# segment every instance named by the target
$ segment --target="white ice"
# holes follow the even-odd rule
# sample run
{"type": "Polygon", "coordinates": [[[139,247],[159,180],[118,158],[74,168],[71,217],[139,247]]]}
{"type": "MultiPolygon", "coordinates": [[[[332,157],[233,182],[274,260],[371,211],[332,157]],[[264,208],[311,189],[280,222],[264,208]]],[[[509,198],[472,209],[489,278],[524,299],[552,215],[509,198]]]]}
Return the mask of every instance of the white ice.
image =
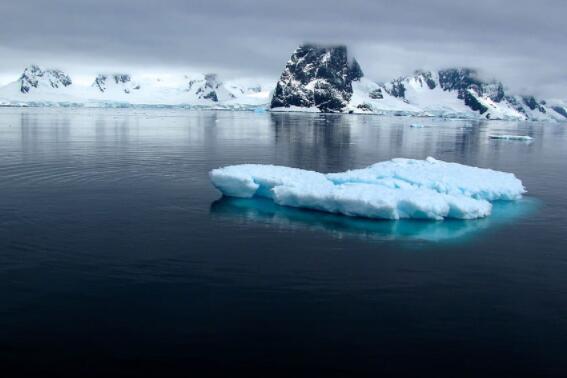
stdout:
{"type": "Polygon", "coordinates": [[[533,138],[529,136],[521,135],[501,135],[495,134],[493,135],[489,135],[489,138],[492,139],[515,140],[524,141],[531,141],[533,138]]]}
{"type": "Polygon", "coordinates": [[[492,200],[518,200],[525,191],[524,185],[513,174],[440,161],[430,158],[425,160],[397,159],[378,163],[366,168],[333,174],[323,174],[318,172],[280,166],[249,164],[228,166],[210,171],[210,177],[214,186],[227,196],[250,198],[256,196],[269,198],[280,205],[312,209],[351,216],[388,219],[413,218],[442,220],[446,218],[469,219],[481,218],[490,215],[492,200]]]}

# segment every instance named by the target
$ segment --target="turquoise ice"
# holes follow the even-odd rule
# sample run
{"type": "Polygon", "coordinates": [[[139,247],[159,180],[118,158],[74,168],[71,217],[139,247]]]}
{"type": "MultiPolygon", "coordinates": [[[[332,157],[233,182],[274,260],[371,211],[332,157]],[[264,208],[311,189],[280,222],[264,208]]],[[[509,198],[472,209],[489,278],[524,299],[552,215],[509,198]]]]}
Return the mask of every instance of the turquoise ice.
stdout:
{"type": "Polygon", "coordinates": [[[366,168],[337,173],[328,174],[288,167],[252,164],[235,165],[212,170],[210,176],[213,185],[226,196],[242,198],[264,197],[272,200],[279,205],[310,209],[351,216],[381,219],[400,219],[407,218],[440,220],[448,218],[461,219],[475,219],[490,216],[492,208],[492,201],[511,201],[520,199],[526,191],[521,181],[509,173],[446,162],[429,157],[425,160],[397,159],[378,163],[366,168]]]}

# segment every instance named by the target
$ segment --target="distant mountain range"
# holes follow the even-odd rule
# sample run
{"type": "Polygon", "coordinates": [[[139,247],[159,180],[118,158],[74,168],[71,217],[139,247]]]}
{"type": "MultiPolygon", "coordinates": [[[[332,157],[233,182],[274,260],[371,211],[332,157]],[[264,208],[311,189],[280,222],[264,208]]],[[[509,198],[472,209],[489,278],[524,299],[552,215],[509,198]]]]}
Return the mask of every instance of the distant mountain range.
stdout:
{"type": "Polygon", "coordinates": [[[436,71],[418,70],[412,75],[396,79],[386,83],[379,83],[366,78],[358,62],[349,56],[345,46],[324,47],[310,44],[306,44],[299,47],[292,55],[278,81],[251,79],[240,79],[223,82],[214,74],[193,74],[166,80],[158,78],[135,80],[127,73],[98,74],[90,86],[78,85],[64,72],[54,69],[43,69],[35,65],[27,67],[18,80],[0,88],[0,106],[75,106],[98,107],[161,106],[215,109],[269,109],[273,111],[335,112],[411,116],[429,116],[434,117],[550,121],[567,120],[567,102],[556,100],[543,100],[532,96],[512,94],[498,81],[485,81],[480,79],[477,71],[467,68],[453,68],[436,71]]]}
{"type": "Polygon", "coordinates": [[[0,88],[0,105],[7,106],[68,106],[101,107],[158,106],[234,109],[247,109],[267,106],[273,81],[246,78],[221,82],[215,74],[192,74],[179,77],[155,78],[136,80],[130,75],[126,73],[98,74],[90,86],[75,84],[70,77],[61,71],[52,69],[43,69],[36,65],[31,65],[25,69],[19,79],[0,88]]]}
{"type": "Polygon", "coordinates": [[[508,95],[502,83],[495,81],[482,81],[475,70],[464,68],[453,68],[434,72],[428,71],[416,71],[413,75],[396,79],[386,83],[377,83],[364,77],[362,70],[356,60],[348,58],[346,46],[322,47],[311,45],[303,45],[292,54],[277,84],[271,103],[272,111],[321,111],[445,117],[523,120],[567,120],[567,108],[565,103],[540,100],[532,96],[508,95]]]}

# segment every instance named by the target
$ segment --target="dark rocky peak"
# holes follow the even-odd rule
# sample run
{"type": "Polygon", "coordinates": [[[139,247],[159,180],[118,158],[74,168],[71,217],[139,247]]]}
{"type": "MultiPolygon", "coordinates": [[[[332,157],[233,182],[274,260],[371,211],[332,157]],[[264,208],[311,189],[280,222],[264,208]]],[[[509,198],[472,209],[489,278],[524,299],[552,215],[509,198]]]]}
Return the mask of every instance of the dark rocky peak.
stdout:
{"type": "Polygon", "coordinates": [[[197,94],[200,95],[200,98],[208,99],[214,102],[219,102],[219,95],[217,91],[222,84],[218,80],[218,75],[213,73],[205,74],[205,86],[198,89],[197,94]]]}
{"type": "Polygon", "coordinates": [[[364,75],[357,61],[353,59],[349,62],[347,50],[346,46],[323,47],[311,44],[306,44],[299,47],[292,56],[286,67],[294,74],[296,78],[305,83],[318,78],[328,80],[337,84],[341,84],[346,81],[358,80],[364,75]]]}
{"type": "Polygon", "coordinates": [[[353,58],[350,64],[349,76],[349,80],[352,81],[360,80],[364,75],[364,74],[357,60],[353,58]]]}
{"type": "Polygon", "coordinates": [[[95,80],[91,86],[98,88],[101,92],[105,92],[109,86],[109,84],[119,86],[125,93],[129,93],[133,90],[139,90],[140,86],[132,82],[132,78],[129,74],[121,73],[116,73],[114,74],[98,74],[95,80]]]}
{"type": "Polygon", "coordinates": [[[457,91],[457,97],[463,100],[466,105],[473,110],[477,111],[481,114],[484,114],[489,110],[478,98],[483,95],[483,82],[479,79],[477,70],[466,68],[450,68],[439,71],[439,83],[442,89],[446,91],[457,91]]]}
{"type": "Polygon", "coordinates": [[[558,113],[564,117],[567,118],[567,108],[562,106],[556,106],[558,105],[550,107],[554,110],[554,111],[558,113]]]}
{"type": "Polygon", "coordinates": [[[434,75],[431,71],[416,70],[413,76],[407,76],[398,78],[393,80],[389,83],[385,85],[386,90],[390,95],[401,99],[405,99],[406,90],[406,86],[410,80],[414,80],[419,83],[422,87],[426,87],[430,89],[435,89],[437,85],[434,75]]]}
{"type": "Polygon", "coordinates": [[[128,74],[113,74],[112,77],[114,80],[116,84],[122,83],[126,83],[131,82],[131,76],[128,74]]]}
{"type": "Polygon", "coordinates": [[[430,89],[435,89],[437,85],[433,73],[430,71],[416,70],[414,73],[414,78],[415,76],[416,80],[422,84],[422,86],[426,85],[430,89]]]}
{"type": "Polygon", "coordinates": [[[43,76],[43,72],[39,66],[35,65],[29,65],[24,71],[19,80],[21,84],[20,89],[21,93],[28,93],[31,88],[38,88],[40,78],[43,76]]]}
{"type": "Polygon", "coordinates": [[[483,90],[483,95],[487,96],[488,97],[494,101],[498,103],[502,101],[505,97],[505,93],[503,84],[499,82],[494,81],[487,83],[483,84],[482,88],[483,90]]]}
{"type": "Polygon", "coordinates": [[[487,97],[496,102],[500,102],[506,97],[503,84],[495,80],[489,81],[484,81],[480,79],[477,71],[469,68],[452,68],[439,71],[439,82],[441,87],[447,91],[458,91],[458,98],[465,99],[468,95],[466,92],[471,90],[479,96],[487,97]]]}
{"type": "MultiPolygon", "coordinates": [[[[530,111],[538,111],[542,113],[547,113],[546,105],[546,101],[539,101],[533,96],[508,96],[508,95],[503,98],[507,102],[516,110],[521,113],[526,114],[530,111]]],[[[552,107],[551,109],[557,111],[552,107]]]]}
{"type": "Polygon", "coordinates": [[[24,71],[19,79],[20,83],[20,91],[23,93],[28,93],[33,88],[38,88],[42,82],[52,88],[66,87],[72,84],[71,78],[61,70],[54,69],[42,70],[38,65],[29,65],[24,71]]]}
{"type": "Polygon", "coordinates": [[[203,78],[190,80],[188,84],[187,91],[192,92],[200,99],[204,99],[216,102],[234,98],[235,96],[226,89],[221,81],[220,82],[216,73],[206,73],[203,78]]]}
{"type": "Polygon", "coordinates": [[[53,69],[51,70],[47,70],[46,73],[49,79],[50,85],[54,88],[58,88],[61,86],[65,87],[71,85],[72,81],[70,77],[62,71],[57,69],[53,69]]]}
{"type": "Polygon", "coordinates": [[[399,98],[405,98],[406,86],[405,88],[404,81],[407,79],[404,77],[400,77],[402,78],[395,79],[390,82],[387,90],[390,95],[399,98]]]}
{"type": "Polygon", "coordinates": [[[478,87],[482,86],[482,81],[478,79],[478,74],[476,70],[467,68],[449,68],[451,69],[439,70],[439,82],[442,89],[447,90],[453,90],[460,91],[468,89],[472,87],[478,87]]]}
{"type": "Polygon", "coordinates": [[[102,74],[99,74],[95,79],[95,80],[92,85],[93,86],[97,88],[102,92],[104,92],[106,89],[106,84],[107,76],[102,74]]]}
{"type": "Polygon", "coordinates": [[[531,110],[536,110],[536,109],[543,113],[545,113],[546,112],[545,107],[545,102],[541,101],[539,101],[533,96],[522,96],[522,102],[531,110]]]}
{"type": "Polygon", "coordinates": [[[204,75],[204,79],[194,79],[189,81],[187,89],[189,91],[192,89],[196,88],[197,91],[202,91],[205,89],[216,89],[222,84],[218,80],[218,75],[213,73],[209,73],[204,75]]]}
{"type": "Polygon", "coordinates": [[[38,65],[32,64],[25,68],[23,73],[22,76],[41,76],[43,75],[43,71],[38,65]]]}
{"type": "Polygon", "coordinates": [[[271,104],[272,108],[297,106],[298,107],[315,107],[324,112],[337,112],[343,110],[352,96],[352,82],[360,79],[364,74],[356,59],[349,59],[346,46],[320,46],[312,44],[304,44],[295,50],[287,64],[277,84],[271,104]]]}
{"type": "Polygon", "coordinates": [[[369,97],[372,99],[382,99],[384,98],[382,90],[382,88],[378,88],[369,92],[369,97]]]}

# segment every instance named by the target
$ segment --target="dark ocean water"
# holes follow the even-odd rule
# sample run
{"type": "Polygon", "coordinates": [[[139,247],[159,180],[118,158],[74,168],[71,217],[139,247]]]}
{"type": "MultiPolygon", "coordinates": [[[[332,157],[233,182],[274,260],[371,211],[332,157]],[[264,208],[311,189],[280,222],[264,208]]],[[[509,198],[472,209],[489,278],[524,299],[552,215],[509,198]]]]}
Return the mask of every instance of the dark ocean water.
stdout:
{"type": "Polygon", "coordinates": [[[567,124],[422,120],[423,130],[408,127],[415,119],[363,116],[138,110],[7,109],[0,109],[0,367],[13,376],[343,376],[567,376],[567,124]],[[395,157],[427,157],[514,172],[528,188],[528,197],[516,204],[497,204],[492,218],[475,221],[419,222],[368,221],[274,206],[266,201],[221,199],[208,180],[209,169],[236,163],[271,163],[329,172],[361,167],[395,157]],[[533,135],[533,143],[487,139],[493,133],[533,135]]]}

